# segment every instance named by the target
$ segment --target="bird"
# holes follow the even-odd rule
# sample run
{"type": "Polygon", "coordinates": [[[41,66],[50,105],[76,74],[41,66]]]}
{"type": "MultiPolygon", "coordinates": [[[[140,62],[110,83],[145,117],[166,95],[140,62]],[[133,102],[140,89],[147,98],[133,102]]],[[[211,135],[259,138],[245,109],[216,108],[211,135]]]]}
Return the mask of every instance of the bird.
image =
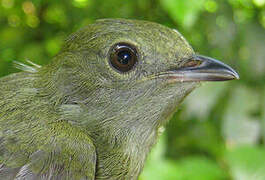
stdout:
{"type": "Polygon", "coordinates": [[[141,20],[119,19],[101,19],[82,28],[68,37],[65,41],[60,51],[47,65],[41,66],[30,62],[27,64],[17,63],[17,67],[23,71],[0,78],[0,180],[97,180],[101,179],[118,180],[136,180],[143,169],[146,158],[160,135],[160,130],[177,110],[184,98],[204,81],[223,81],[239,79],[237,72],[229,66],[215,59],[197,54],[185,39],[177,30],[152,22],[141,20]]]}

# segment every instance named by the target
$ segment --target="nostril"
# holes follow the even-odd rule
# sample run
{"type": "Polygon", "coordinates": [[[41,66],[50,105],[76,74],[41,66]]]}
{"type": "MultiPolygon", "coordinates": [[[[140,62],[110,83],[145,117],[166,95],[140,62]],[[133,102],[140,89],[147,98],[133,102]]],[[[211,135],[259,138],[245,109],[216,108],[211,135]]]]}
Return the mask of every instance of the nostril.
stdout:
{"type": "Polygon", "coordinates": [[[196,67],[202,64],[202,61],[198,60],[189,60],[181,66],[181,68],[194,67],[196,67]]]}

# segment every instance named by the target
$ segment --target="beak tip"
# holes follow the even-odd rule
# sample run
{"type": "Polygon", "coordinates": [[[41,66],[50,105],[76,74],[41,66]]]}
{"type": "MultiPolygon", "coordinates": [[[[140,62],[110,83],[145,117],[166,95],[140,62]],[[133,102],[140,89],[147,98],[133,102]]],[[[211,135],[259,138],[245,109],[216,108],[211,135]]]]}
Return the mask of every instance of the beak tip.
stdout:
{"type": "Polygon", "coordinates": [[[231,75],[233,78],[231,79],[239,80],[240,78],[239,74],[234,70],[231,68],[230,69],[231,75]]]}

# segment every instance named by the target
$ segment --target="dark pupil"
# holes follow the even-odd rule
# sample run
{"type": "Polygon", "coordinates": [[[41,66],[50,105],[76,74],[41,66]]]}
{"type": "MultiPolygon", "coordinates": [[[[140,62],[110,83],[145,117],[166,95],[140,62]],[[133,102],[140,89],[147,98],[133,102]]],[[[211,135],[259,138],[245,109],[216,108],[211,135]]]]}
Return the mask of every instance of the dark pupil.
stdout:
{"type": "Polygon", "coordinates": [[[131,55],[129,51],[125,50],[121,51],[117,54],[118,58],[118,60],[121,64],[125,65],[128,64],[131,59],[131,55]]]}

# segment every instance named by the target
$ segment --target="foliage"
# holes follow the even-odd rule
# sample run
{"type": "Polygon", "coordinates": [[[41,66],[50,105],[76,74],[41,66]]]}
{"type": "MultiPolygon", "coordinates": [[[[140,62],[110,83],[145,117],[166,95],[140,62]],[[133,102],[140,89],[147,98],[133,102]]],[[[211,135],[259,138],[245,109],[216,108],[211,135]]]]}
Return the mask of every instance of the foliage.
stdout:
{"type": "Polygon", "coordinates": [[[265,42],[265,0],[133,0],[99,0],[72,0],[66,1],[48,0],[44,1],[38,0],[0,0],[0,76],[18,71],[12,67],[12,61],[25,61],[29,59],[38,64],[47,64],[60,49],[64,39],[72,32],[100,18],[126,18],[143,19],[157,22],[179,30],[193,46],[195,50],[203,54],[219,59],[236,68],[242,78],[238,81],[221,83],[209,83],[205,84],[190,95],[169,123],[164,134],[148,159],[147,164],[140,179],[147,180],[166,179],[164,180],[179,179],[193,180],[200,179],[265,179],[265,83],[265,42]]]}

